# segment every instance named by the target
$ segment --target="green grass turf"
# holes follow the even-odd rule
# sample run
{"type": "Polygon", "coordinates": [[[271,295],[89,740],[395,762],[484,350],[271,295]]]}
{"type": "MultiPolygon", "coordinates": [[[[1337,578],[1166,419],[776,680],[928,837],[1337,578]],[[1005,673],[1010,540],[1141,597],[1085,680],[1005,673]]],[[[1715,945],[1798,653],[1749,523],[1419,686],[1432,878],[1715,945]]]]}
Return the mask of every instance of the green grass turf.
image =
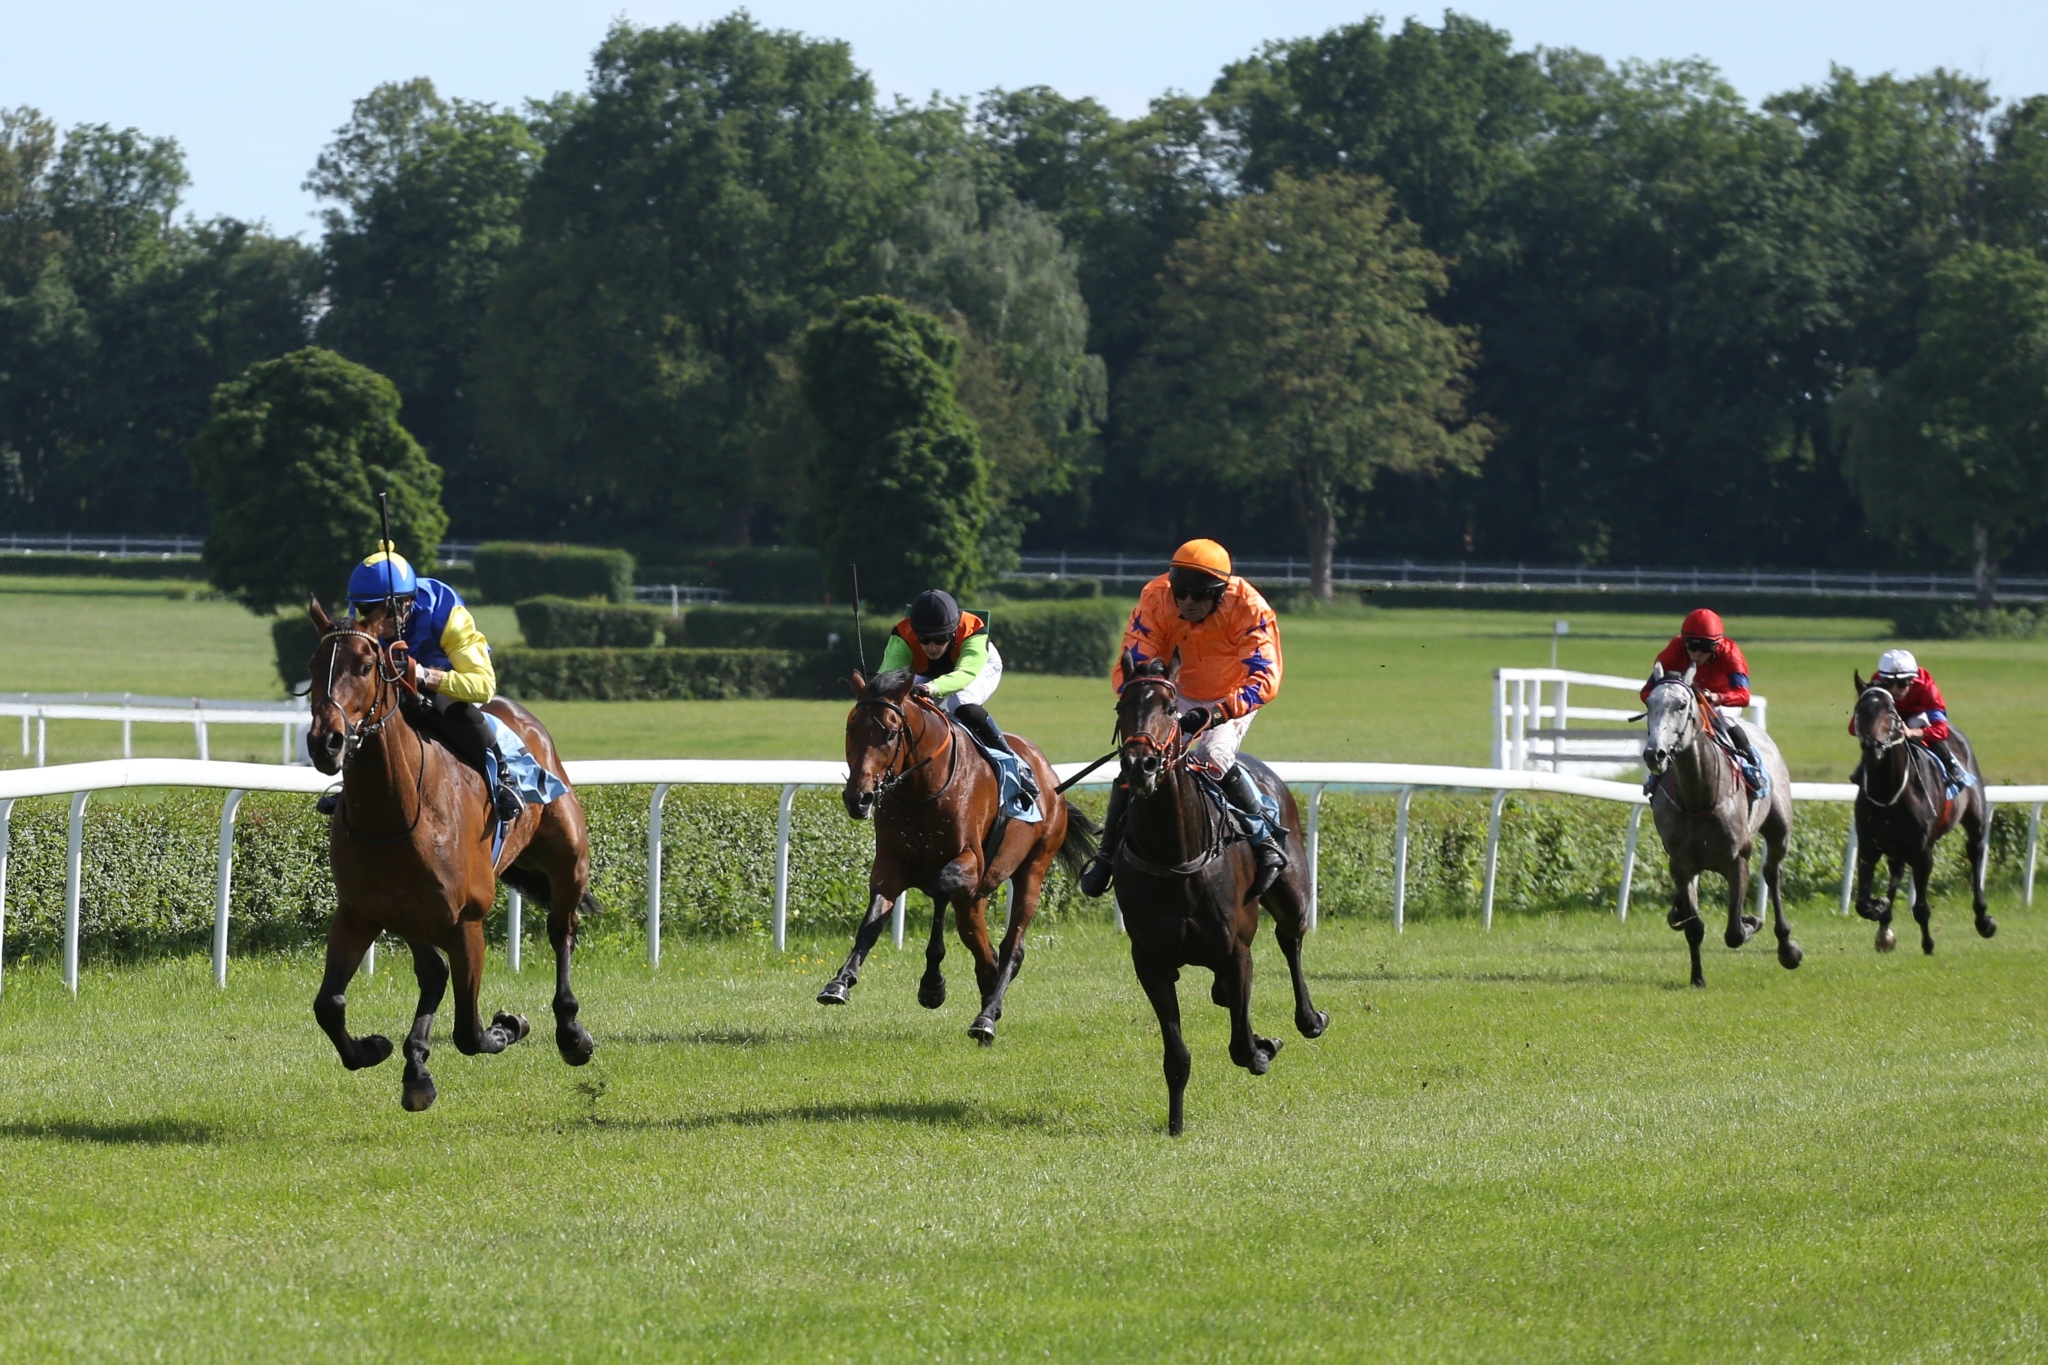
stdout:
{"type": "MultiPolygon", "coordinates": [[[[1764,945],[1710,955],[1707,991],[1685,990],[1683,945],[1658,917],[1509,919],[1489,935],[1470,922],[1326,925],[1307,949],[1315,992],[1334,1022],[1316,1043],[1292,1033],[1279,954],[1262,935],[1255,1019],[1288,1043],[1265,1079],[1233,1069],[1203,972],[1180,985],[1195,1060],[1186,1137],[1167,1139],[1156,1030],[1117,936],[1098,923],[1040,931],[993,1050],[968,1042],[970,976],[954,947],[951,1004],[929,1015],[912,1000],[921,955],[882,947],[847,1010],[810,1001],[844,947],[829,941],[782,957],[750,943],[676,943],[657,975],[621,954],[587,961],[578,981],[600,1050],[582,1072],[561,1065],[547,1036],[545,949],[515,978],[494,961],[485,1004],[530,1012],[536,1035],[499,1058],[461,1058],[438,1030],[438,1107],[413,1116],[398,1108],[399,1063],[346,1074],[310,1020],[311,956],[238,961],[220,993],[199,958],[88,967],[75,1003],[43,965],[10,971],[0,1020],[0,1359],[338,1360],[839,1359],[2020,1359],[2048,1354],[2048,1125],[2044,1125],[2048,920],[2006,903],[1999,938],[1978,941],[1962,905],[1938,910],[1939,955],[1874,955],[1867,924],[1802,910],[1806,966],[1787,974],[1764,945]]],[[[395,952],[350,993],[355,1027],[396,1033],[411,1010],[411,975],[395,952]]]]}
{"type": "MultiPolygon", "coordinates": [[[[1247,747],[1266,758],[1488,763],[1492,670],[1549,662],[1551,613],[1389,609],[1352,616],[1288,616],[1282,622],[1287,671],[1281,697],[1262,712],[1247,747]]],[[[183,600],[184,589],[93,580],[0,580],[0,690],[121,690],[254,698],[279,698],[267,623],[221,600],[183,600]],[[15,647],[22,639],[54,642],[41,648],[15,647]]],[[[845,703],[787,702],[539,703],[534,706],[569,757],[839,757],[845,703]]],[[[1844,728],[1852,700],[1851,670],[1869,671],[1890,640],[1880,619],[1734,617],[1729,622],[1752,664],[1756,688],[1771,699],[1770,725],[1797,779],[1842,780],[1857,756],[1844,728]]],[[[1971,735],[1992,781],[2048,781],[2048,739],[2041,722],[2048,641],[1910,642],[1939,677],[1958,724],[1971,735]]],[[[1005,678],[994,709],[1007,728],[1037,740],[1056,761],[1092,758],[1106,748],[1112,713],[1106,681],[1013,673],[1005,678]]],[[[1674,614],[1574,614],[1558,660],[1564,667],[1629,676],[1642,675],[1676,623],[1674,614]]],[[[74,721],[50,726],[52,762],[119,753],[117,728],[74,721]]],[[[216,756],[273,759],[277,740],[271,731],[222,729],[213,737],[216,756]]],[[[138,753],[191,754],[190,728],[138,729],[138,753]]],[[[482,607],[477,612],[485,633],[503,642],[519,638],[511,608],[482,607]]],[[[0,763],[20,763],[18,735],[0,725],[0,763]]],[[[1619,705],[1624,695],[1580,692],[1583,704],[1619,705]]]]}

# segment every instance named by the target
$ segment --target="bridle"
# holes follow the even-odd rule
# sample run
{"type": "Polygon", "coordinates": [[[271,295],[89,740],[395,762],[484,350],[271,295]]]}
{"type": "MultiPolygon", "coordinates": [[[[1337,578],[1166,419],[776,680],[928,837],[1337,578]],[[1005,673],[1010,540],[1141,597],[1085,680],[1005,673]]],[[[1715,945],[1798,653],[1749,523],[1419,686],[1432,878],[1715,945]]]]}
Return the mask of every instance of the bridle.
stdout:
{"type": "Polygon", "coordinates": [[[1889,690],[1878,684],[1866,688],[1863,697],[1867,698],[1874,694],[1883,697],[1886,706],[1881,714],[1889,718],[1892,723],[1888,728],[1888,738],[1880,740],[1866,734],[1859,717],[1857,736],[1866,752],[1862,793],[1863,798],[1878,807],[1887,808],[1896,804],[1911,784],[1914,771],[1910,750],[1907,763],[1903,765],[1899,785],[1889,798],[1881,799],[1872,794],[1868,785],[1873,761],[1907,742],[1904,721],[1889,690]]]}
{"type": "MultiPolygon", "coordinates": [[[[1222,856],[1228,845],[1239,840],[1233,825],[1223,820],[1198,785],[1194,797],[1202,818],[1201,852],[1177,864],[1162,864],[1146,855],[1136,846],[1135,831],[1127,828],[1117,853],[1136,870],[1147,875],[1181,877],[1194,875],[1222,856]]],[[[1133,750],[1149,750],[1159,755],[1162,761],[1161,776],[1191,769],[1192,740],[1176,723],[1171,738],[1162,742],[1146,731],[1125,735],[1120,713],[1115,738],[1119,740],[1119,750],[1127,759],[1133,750]]],[[[1123,690],[1145,683],[1166,689],[1170,705],[1178,695],[1177,683],[1156,675],[1127,676],[1123,690]]]]}
{"type": "MultiPolygon", "coordinates": [[[[344,626],[321,635],[317,648],[327,648],[329,656],[323,702],[343,716],[344,747],[341,762],[341,776],[345,786],[347,768],[366,740],[380,734],[401,709],[403,691],[408,690],[405,676],[392,658],[390,646],[378,636],[354,626],[344,626]],[[332,699],[339,648],[338,642],[347,637],[369,642],[376,661],[375,674],[377,679],[367,717],[359,721],[350,719],[346,711],[332,699]]],[[[353,840],[369,843],[392,843],[408,838],[416,829],[424,812],[425,737],[416,734],[420,750],[414,811],[402,832],[392,836],[358,836],[349,827],[345,802],[340,809],[342,831],[353,840]]]]}
{"type": "MultiPolygon", "coordinates": [[[[1714,710],[1699,696],[1697,688],[1680,676],[1668,676],[1651,685],[1652,695],[1664,687],[1682,687],[1686,698],[1688,715],[1694,726],[1693,732],[1685,737],[1684,744],[1675,744],[1672,751],[1674,759],[1680,750],[1690,749],[1704,736],[1712,746],[1726,754],[1733,769],[1737,764],[1732,744],[1721,736],[1714,722],[1714,710]]],[[[1666,798],[1674,809],[1690,818],[1701,818],[1713,813],[1713,804],[1697,811],[1686,808],[1673,791],[1666,798]]],[[[1660,773],[1651,794],[1652,798],[1666,791],[1662,778],[1667,774],[1660,773]]],[[[1743,780],[1738,768],[1736,780],[1739,785],[1743,780]]]]}
{"type": "MultiPolygon", "coordinates": [[[[889,749],[882,776],[872,789],[872,798],[877,805],[937,755],[929,754],[911,761],[915,750],[904,747],[912,742],[907,712],[903,705],[886,696],[863,697],[855,703],[855,711],[864,706],[876,706],[892,712],[901,723],[887,728],[889,749]]],[[[934,802],[951,786],[957,771],[958,747],[949,715],[946,719],[948,767],[945,780],[931,793],[914,801],[898,803],[913,807],[934,802]]],[[[937,710],[920,700],[919,704],[937,710]]]]}
{"type": "MultiPolygon", "coordinates": [[[[1169,773],[1187,765],[1192,746],[1190,738],[1175,724],[1171,738],[1163,742],[1146,731],[1124,734],[1122,718],[1120,714],[1113,737],[1120,752],[1134,748],[1147,749],[1159,755],[1163,773],[1169,773]]],[[[1169,696],[1169,702],[1178,695],[1177,685],[1163,676],[1139,675],[1126,678],[1123,690],[1147,684],[1165,689],[1169,696]]]]}

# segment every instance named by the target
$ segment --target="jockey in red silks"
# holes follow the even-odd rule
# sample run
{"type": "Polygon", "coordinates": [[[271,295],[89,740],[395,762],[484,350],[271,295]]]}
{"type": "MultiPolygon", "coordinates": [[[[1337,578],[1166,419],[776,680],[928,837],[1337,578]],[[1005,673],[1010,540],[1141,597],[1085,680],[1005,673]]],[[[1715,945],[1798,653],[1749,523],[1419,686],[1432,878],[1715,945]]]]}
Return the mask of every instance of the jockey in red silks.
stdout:
{"type": "MultiPolygon", "coordinates": [[[[1722,619],[1711,609],[1699,608],[1688,613],[1681,623],[1680,633],[1667,644],[1654,661],[1666,673],[1684,674],[1688,668],[1694,669],[1693,686],[1707,704],[1715,707],[1720,716],[1720,728],[1758,775],[1763,770],[1746,732],[1733,713],[1751,702],[1748,665],[1738,644],[1727,637],[1722,619]]],[[[1659,778],[1652,774],[1645,782],[1645,794],[1653,790],[1659,778]]],[[[1647,702],[1652,683],[1647,681],[1639,696],[1647,702]]],[[[1758,783],[1751,783],[1752,801],[1758,794],[1758,783]]]]}
{"type": "MultiPolygon", "coordinates": [[[[1955,758],[1947,743],[1951,734],[1944,698],[1928,670],[1920,666],[1910,650],[1892,649],[1882,653],[1871,683],[1886,688],[1907,725],[1906,736],[1920,743],[1942,761],[1951,785],[1960,788],[1975,786],[1977,777],[1955,758]]],[[[1852,714],[1849,724],[1850,733],[1855,734],[1855,719],[1852,714]]]]}

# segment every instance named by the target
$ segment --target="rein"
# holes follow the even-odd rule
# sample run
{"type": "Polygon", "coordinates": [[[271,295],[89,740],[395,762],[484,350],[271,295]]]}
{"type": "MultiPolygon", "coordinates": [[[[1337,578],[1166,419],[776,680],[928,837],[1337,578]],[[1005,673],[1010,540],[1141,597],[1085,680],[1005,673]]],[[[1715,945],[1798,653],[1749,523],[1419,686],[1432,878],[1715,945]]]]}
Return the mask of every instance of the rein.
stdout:
{"type": "MultiPolygon", "coordinates": [[[[343,710],[345,743],[342,761],[342,781],[345,788],[348,767],[366,740],[379,735],[400,711],[404,678],[390,659],[385,643],[377,636],[352,626],[327,632],[318,642],[322,647],[346,637],[367,640],[375,653],[377,683],[370,707],[370,717],[362,721],[351,721],[343,710]],[[379,715],[378,708],[388,691],[391,704],[379,715]]],[[[414,811],[403,831],[391,836],[361,836],[350,828],[346,800],[340,808],[341,827],[345,836],[357,842],[373,844],[397,843],[407,839],[416,831],[424,812],[424,790],[426,759],[424,736],[414,731],[419,746],[414,811]]],[[[324,701],[340,712],[342,708],[332,700],[335,665],[339,649],[330,648],[324,701]]]]}
{"type": "MultiPolygon", "coordinates": [[[[877,804],[906,781],[919,769],[930,763],[935,755],[929,754],[897,770],[896,765],[903,756],[903,745],[910,736],[907,713],[903,706],[885,697],[863,698],[856,706],[872,704],[886,708],[902,719],[903,724],[892,728],[890,755],[882,777],[873,788],[877,804]]],[[[949,789],[957,772],[958,746],[951,718],[946,717],[948,765],[946,778],[932,793],[913,801],[899,800],[899,804],[912,808],[934,802],[949,789]]]]}
{"type": "MultiPolygon", "coordinates": [[[[1192,858],[1173,864],[1163,864],[1147,856],[1136,846],[1135,831],[1126,829],[1117,854],[1141,874],[1188,878],[1222,857],[1229,844],[1241,840],[1214,810],[1214,803],[1195,783],[1192,798],[1199,804],[1202,820],[1202,851],[1192,858]]],[[[1193,744],[1176,723],[1173,737],[1164,743],[1145,732],[1123,737],[1121,717],[1118,723],[1119,747],[1070,781],[1068,785],[1110,758],[1119,756],[1132,747],[1151,749],[1162,757],[1162,776],[1170,777],[1177,772],[1193,775],[1189,758],[1193,744]]],[[[1124,686],[1147,683],[1162,687],[1177,697],[1178,687],[1162,677],[1129,677],[1124,686]]]]}

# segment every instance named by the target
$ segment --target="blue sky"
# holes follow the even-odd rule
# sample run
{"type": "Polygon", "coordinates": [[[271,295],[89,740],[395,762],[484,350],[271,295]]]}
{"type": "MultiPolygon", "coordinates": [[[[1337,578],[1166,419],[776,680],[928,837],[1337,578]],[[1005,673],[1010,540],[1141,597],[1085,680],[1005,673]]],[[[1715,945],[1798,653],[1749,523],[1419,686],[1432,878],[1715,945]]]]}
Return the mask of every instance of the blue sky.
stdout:
{"type": "MultiPolygon", "coordinates": [[[[313,160],[356,98],[378,82],[427,75],[447,94],[506,103],[583,85],[588,53],[615,16],[642,24],[706,22],[732,6],[664,0],[360,0],[349,3],[232,3],[228,0],[70,0],[10,7],[0,48],[0,105],[33,104],[62,123],[105,122],[180,139],[193,176],[189,210],[267,219],[278,231],[313,233],[313,200],[298,188],[313,160]]],[[[996,86],[1046,84],[1132,114],[1163,89],[1204,90],[1221,66],[1271,39],[1309,34],[1376,12],[1369,7],[1314,0],[1227,4],[1213,0],[830,5],[810,0],[757,0],[748,8],[762,23],[847,39],[884,94],[972,94],[996,86]]],[[[1706,56],[1750,99],[1824,79],[1831,61],[1861,71],[1914,73],[1941,65],[1990,78],[2002,96],[2048,92],[2048,0],[1864,0],[1737,0],[1676,4],[1645,0],[1474,0],[1458,9],[1510,30],[1519,45],[1577,46],[1611,58],[1706,56]]],[[[1437,22],[1440,8],[1378,10],[1437,22]]]]}

